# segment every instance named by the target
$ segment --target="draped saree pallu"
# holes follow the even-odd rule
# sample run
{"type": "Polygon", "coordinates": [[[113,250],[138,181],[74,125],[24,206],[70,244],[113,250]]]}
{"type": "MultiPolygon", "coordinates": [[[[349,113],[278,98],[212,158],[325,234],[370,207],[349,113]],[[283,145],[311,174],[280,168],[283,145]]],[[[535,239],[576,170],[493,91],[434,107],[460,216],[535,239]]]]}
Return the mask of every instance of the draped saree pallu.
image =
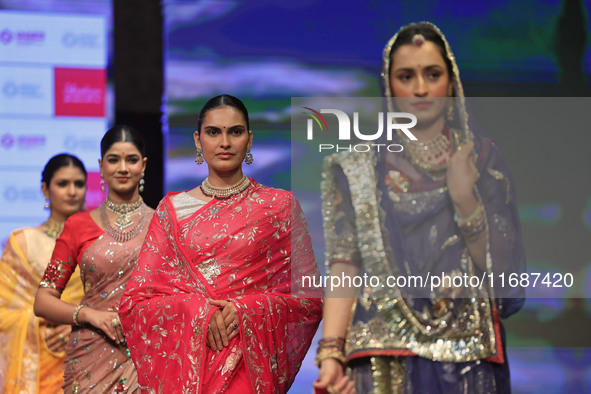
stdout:
{"type": "Polygon", "coordinates": [[[149,229],[136,271],[129,283],[119,312],[142,389],[153,392],[232,393],[238,392],[265,393],[285,393],[292,383],[319,324],[321,313],[320,294],[295,294],[294,286],[298,280],[293,274],[297,269],[298,275],[313,275],[317,272],[309,235],[301,209],[291,193],[253,183],[246,191],[224,200],[212,200],[184,219],[177,220],[171,199],[178,193],[171,193],[160,203],[149,229]],[[207,345],[208,321],[217,308],[209,304],[208,299],[231,301],[238,311],[239,334],[222,351],[213,351],[207,345]]]}
{"type": "MultiPolygon", "coordinates": [[[[10,236],[0,260],[0,392],[13,393],[60,392],[64,373],[64,351],[57,353],[49,349],[45,341],[46,336],[53,328],[42,323],[40,319],[34,316],[33,309],[35,293],[55,245],[55,240],[36,228],[26,228],[13,232],[10,236]],[[25,243],[18,243],[17,238],[23,239],[25,243]]],[[[83,295],[79,272],[77,269],[65,289],[62,298],[67,302],[78,303],[83,295]]]]}

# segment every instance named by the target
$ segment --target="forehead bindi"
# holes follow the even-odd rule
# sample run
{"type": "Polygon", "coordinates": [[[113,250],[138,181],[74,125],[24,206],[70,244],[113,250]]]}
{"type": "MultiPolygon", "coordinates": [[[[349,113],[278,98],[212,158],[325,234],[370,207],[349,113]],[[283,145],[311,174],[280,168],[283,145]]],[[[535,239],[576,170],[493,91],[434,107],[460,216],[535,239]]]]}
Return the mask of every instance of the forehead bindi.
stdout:
{"type": "Polygon", "coordinates": [[[105,156],[114,156],[121,157],[136,156],[140,156],[140,153],[133,143],[129,142],[117,142],[112,145],[110,149],[106,152],[105,156]]]}
{"type": "Polygon", "coordinates": [[[224,129],[241,125],[246,127],[246,123],[243,114],[237,109],[233,107],[229,106],[222,106],[209,110],[206,114],[204,118],[203,125],[204,128],[211,127],[215,127],[220,129],[224,129]]]}
{"type": "Polygon", "coordinates": [[[109,152],[105,155],[108,157],[132,157],[139,156],[139,153],[130,152],[122,151],[119,152],[115,151],[111,151],[113,152],[109,152]]]}

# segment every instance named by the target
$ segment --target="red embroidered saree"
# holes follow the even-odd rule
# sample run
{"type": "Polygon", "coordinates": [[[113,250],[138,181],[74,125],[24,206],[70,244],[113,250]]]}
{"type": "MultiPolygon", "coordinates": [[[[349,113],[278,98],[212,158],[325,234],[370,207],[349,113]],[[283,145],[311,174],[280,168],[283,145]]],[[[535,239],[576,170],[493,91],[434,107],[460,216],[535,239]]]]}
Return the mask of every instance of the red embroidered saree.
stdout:
{"type": "Polygon", "coordinates": [[[292,383],[321,319],[320,293],[294,296],[300,276],[317,274],[311,242],[301,209],[291,193],[253,183],[247,190],[226,200],[212,200],[187,218],[178,221],[170,198],[176,193],[169,193],[160,204],[150,225],[136,269],[125,291],[119,313],[142,389],[151,392],[231,393],[286,393],[292,383]],[[209,304],[208,299],[232,301],[238,310],[240,333],[220,352],[209,349],[206,343],[208,323],[216,307],[209,304]]]}

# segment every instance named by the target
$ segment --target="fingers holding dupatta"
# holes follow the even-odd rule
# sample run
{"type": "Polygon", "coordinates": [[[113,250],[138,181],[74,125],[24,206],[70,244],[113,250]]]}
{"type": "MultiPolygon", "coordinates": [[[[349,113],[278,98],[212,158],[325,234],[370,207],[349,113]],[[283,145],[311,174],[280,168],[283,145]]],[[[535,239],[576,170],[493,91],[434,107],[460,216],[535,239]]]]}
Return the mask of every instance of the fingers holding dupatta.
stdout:
{"type": "Polygon", "coordinates": [[[213,313],[208,326],[207,342],[209,347],[213,350],[222,350],[222,348],[228,346],[229,341],[231,340],[239,334],[238,315],[236,308],[232,303],[224,300],[209,300],[210,305],[222,308],[217,310],[213,313]]]}

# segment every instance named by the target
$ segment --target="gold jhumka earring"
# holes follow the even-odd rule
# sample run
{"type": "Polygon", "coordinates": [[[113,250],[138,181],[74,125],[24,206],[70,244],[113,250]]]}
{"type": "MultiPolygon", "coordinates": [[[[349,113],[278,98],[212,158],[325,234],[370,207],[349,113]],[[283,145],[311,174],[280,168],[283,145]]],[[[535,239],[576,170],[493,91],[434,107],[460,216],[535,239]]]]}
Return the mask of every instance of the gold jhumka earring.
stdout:
{"type": "Polygon", "coordinates": [[[203,164],[204,160],[203,154],[201,148],[197,148],[197,152],[195,156],[195,161],[197,165],[199,165],[203,164]]]}

